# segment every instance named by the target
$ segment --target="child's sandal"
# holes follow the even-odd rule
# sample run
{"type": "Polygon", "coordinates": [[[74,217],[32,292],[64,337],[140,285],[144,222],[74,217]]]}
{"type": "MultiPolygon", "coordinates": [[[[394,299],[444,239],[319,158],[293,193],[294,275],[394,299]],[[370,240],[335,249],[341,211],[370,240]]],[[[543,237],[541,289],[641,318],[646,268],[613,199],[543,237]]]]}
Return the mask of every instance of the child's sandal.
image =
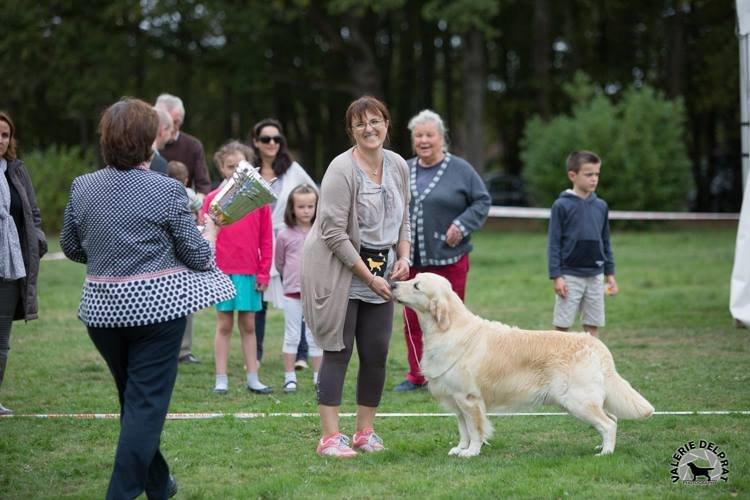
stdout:
{"type": "Polygon", "coordinates": [[[293,380],[290,380],[283,384],[283,392],[288,393],[292,393],[297,391],[297,382],[293,380]]]}

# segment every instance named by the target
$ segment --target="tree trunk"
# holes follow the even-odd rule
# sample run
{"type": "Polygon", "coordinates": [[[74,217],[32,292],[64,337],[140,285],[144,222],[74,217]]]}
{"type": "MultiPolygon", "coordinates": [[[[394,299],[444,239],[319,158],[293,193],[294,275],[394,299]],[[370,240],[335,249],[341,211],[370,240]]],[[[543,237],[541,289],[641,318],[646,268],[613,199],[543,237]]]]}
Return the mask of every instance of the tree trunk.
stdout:
{"type": "Polygon", "coordinates": [[[549,92],[550,80],[550,70],[551,66],[550,61],[551,44],[550,33],[550,6],[548,0],[535,0],[533,24],[533,38],[532,42],[533,58],[533,73],[534,87],[536,91],[537,110],[543,118],[548,118],[550,114],[549,92]]]}
{"type": "Polygon", "coordinates": [[[453,63],[451,55],[452,50],[451,45],[451,36],[449,32],[445,31],[442,36],[443,72],[442,78],[443,80],[443,97],[445,113],[443,117],[447,125],[449,131],[453,129],[455,123],[452,100],[454,86],[452,77],[453,63]]]}
{"type": "Polygon", "coordinates": [[[422,52],[418,67],[419,74],[418,81],[423,87],[423,91],[418,93],[417,97],[419,110],[427,108],[433,108],[433,96],[432,91],[434,87],[435,72],[434,69],[436,64],[435,55],[435,35],[434,24],[422,22],[420,35],[422,52]]]}
{"type": "Polygon", "coordinates": [[[480,174],[483,173],[485,160],[483,135],[484,125],[484,111],[486,87],[484,43],[484,38],[480,31],[473,29],[466,33],[464,37],[463,58],[463,78],[464,86],[463,90],[464,112],[464,156],[480,174]]]}
{"type": "Polygon", "coordinates": [[[686,63],[685,40],[685,14],[682,8],[682,2],[677,2],[674,14],[667,19],[667,56],[664,68],[666,72],[665,76],[668,95],[673,98],[683,94],[683,77],[686,63]]]}
{"type": "Polygon", "coordinates": [[[408,132],[406,128],[408,121],[415,111],[419,97],[424,91],[429,82],[422,82],[419,86],[415,79],[415,62],[414,55],[416,39],[416,34],[413,27],[417,25],[418,15],[415,2],[408,2],[404,13],[406,22],[398,30],[399,71],[400,77],[397,84],[397,95],[392,99],[394,102],[390,109],[393,127],[391,131],[392,148],[406,156],[410,155],[411,147],[408,132]]]}

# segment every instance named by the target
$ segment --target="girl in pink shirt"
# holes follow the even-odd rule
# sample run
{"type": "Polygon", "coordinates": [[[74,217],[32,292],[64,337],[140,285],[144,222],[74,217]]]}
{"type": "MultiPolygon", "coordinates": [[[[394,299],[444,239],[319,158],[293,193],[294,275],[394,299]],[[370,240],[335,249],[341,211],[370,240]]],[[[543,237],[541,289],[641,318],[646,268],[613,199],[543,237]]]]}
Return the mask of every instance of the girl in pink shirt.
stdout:
{"type": "MultiPolygon", "coordinates": [[[[317,200],[317,191],[309,184],[303,184],[293,189],[288,198],[284,218],[286,226],[277,236],[275,254],[275,265],[281,276],[284,293],[283,305],[285,320],[285,331],[282,351],[284,360],[285,378],[283,389],[286,393],[296,392],[297,382],[294,366],[303,322],[302,302],[301,304],[300,267],[304,241],[315,219],[317,200]]],[[[315,342],[309,329],[305,326],[305,334],[308,344],[310,357],[313,367],[313,383],[317,384],[318,373],[322,357],[322,351],[315,342]]]]}
{"type": "MultiPolygon", "coordinates": [[[[222,227],[216,241],[216,259],[219,269],[230,277],[237,291],[235,297],[217,304],[217,322],[214,342],[216,375],[214,393],[225,394],[228,390],[227,365],[235,311],[236,311],[246,369],[247,390],[257,394],[271,394],[273,389],[261,383],[258,377],[254,316],[262,307],[262,293],[268,286],[272,254],[272,227],[270,206],[266,205],[253,211],[238,221],[222,227]]],[[[237,141],[231,141],[220,148],[213,157],[220,173],[227,179],[231,178],[240,161],[250,161],[253,156],[252,149],[237,141]]],[[[206,196],[202,210],[202,215],[206,214],[219,189],[206,196]]]]}

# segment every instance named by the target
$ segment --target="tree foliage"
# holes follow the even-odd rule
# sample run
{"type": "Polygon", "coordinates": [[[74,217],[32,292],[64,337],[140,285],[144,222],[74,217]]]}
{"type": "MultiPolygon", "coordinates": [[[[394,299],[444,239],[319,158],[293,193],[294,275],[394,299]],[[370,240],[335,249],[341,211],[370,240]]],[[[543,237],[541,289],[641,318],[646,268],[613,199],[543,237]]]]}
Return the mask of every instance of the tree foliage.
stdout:
{"type": "Polygon", "coordinates": [[[23,161],[32,178],[38,205],[42,215],[43,228],[47,234],[58,234],[62,227],[64,210],[68,197],[72,181],[78,176],[95,170],[92,152],[84,150],[79,146],[51,146],[42,151],[36,151],[24,157],[23,161]]]}
{"type": "Polygon", "coordinates": [[[687,121],[683,130],[697,190],[696,209],[710,206],[709,185],[718,172],[718,158],[739,173],[738,57],[733,0],[331,0],[143,0],[39,1],[5,0],[2,11],[0,105],[16,119],[25,152],[55,144],[96,148],[95,129],[101,111],[124,94],[151,100],[164,91],[182,96],[187,108],[185,129],[202,139],[209,155],[228,138],[244,139],[253,123],[269,115],[281,120],[298,160],[319,180],[329,160],[349,144],[341,120],[351,99],[368,92],[384,99],[393,115],[390,147],[408,157],[411,153],[406,123],[419,110],[430,106],[444,117],[451,132],[452,149],[470,160],[480,172],[494,169],[525,175],[520,143],[527,123],[535,114],[547,118],[571,111],[574,100],[563,89],[577,71],[585,71],[607,96],[623,100],[625,89],[649,85],[671,98],[682,97],[687,121]]]}
{"type": "Polygon", "coordinates": [[[691,183],[689,157],[683,140],[685,112],[681,99],[669,100],[660,92],[647,85],[637,88],[629,86],[618,101],[606,96],[583,75],[578,75],[575,84],[568,87],[569,93],[575,98],[572,113],[556,117],[548,122],[536,116],[529,121],[523,143],[522,157],[526,166],[525,172],[532,195],[539,206],[550,206],[561,191],[570,187],[565,168],[565,161],[569,153],[576,150],[591,150],[598,154],[603,161],[598,192],[616,210],[680,210],[685,208],[691,183]]]}

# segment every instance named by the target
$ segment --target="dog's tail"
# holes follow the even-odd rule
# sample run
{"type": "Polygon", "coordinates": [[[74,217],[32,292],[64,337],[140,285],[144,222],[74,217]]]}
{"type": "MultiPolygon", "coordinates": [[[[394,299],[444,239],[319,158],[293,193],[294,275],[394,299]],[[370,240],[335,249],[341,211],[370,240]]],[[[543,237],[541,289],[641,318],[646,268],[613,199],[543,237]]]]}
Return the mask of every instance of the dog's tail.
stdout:
{"type": "Polygon", "coordinates": [[[605,377],[605,388],[606,394],[604,404],[604,408],[619,418],[630,419],[644,419],[650,417],[654,411],[654,407],[623,378],[617,372],[613,367],[605,377]]]}

